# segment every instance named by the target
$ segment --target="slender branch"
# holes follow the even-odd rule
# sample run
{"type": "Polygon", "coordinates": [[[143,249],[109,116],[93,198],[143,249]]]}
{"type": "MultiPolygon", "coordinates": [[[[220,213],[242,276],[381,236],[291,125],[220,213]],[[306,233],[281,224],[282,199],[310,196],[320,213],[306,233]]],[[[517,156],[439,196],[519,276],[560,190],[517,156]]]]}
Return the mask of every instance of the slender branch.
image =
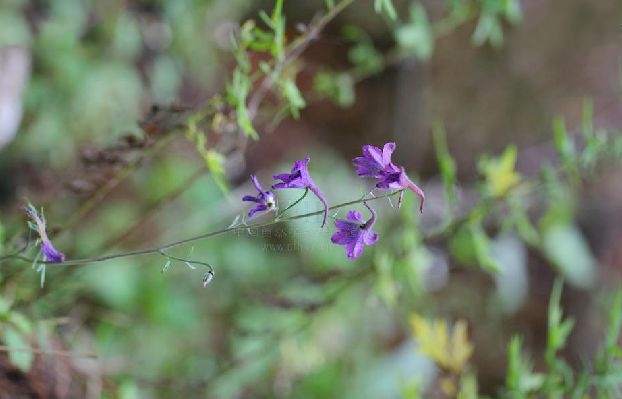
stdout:
{"type": "Polygon", "coordinates": [[[164,148],[167,143],[174,137],[174,133],[170,133],[160,140],[143,155],[126,166],[119,172],[109,180],[77,209],[68,219],[67,221],[60,231],[61,233],[68,230],[87,214],[98,204],[115,188],[135,171],[143,163],[146,156],[154,155],[159,151],[164,148]]]}
{"type": "Polygon", "coordinates": [[[283,210],[282,212],[278,213],[276,217],[274,218],[277,220],[281,218],[286,212],[295,206],[303,200],[307,195],[310,189],[306,188],[302,196],[283,210]]]}
{"type": "MultiPolygon", "coordinates": [[[[323,214],[324,210],[311,212],[255,224],[235,226],[195,236],[170,243],[162,246],[115,254],[97,257],[71,260],[59,263],[44,261],[36,262],[40,264],[48,264],[58,266],[72,266],[103,262],[115,259],[152,254],[160,254],[164,251],[190,243],[217,236],[223,235],[230,232],[242,231],[251,228],[257,228],[269,226],[323,214]]],[[[374,201],[391,197],[402,192],[404,190],[399,190],[380,196],[368,198],[363,198],[339,204],[329,208],[329,210],[334,210],[368,201],[374,201]]],[[[34,259],[24,256],[19,255],[9,258],[0,258],[0,263],[7,260],[12,259],[32,263],[34,259]]]]}
{"type": "Polygon", "coordinates": [[[200,265],[206,267],[212,272],[213,272],[213,268],[209,263],[201,261],[183,258],[172,255],[168,253],[164,250],[160,250],[159,253],[164,256],[170,259],[172,259],[186,264],[191,268],[195,268],[191,266],[191,264],[195,264],[200,265]]]}
{"type": "MultiPolygon", "coordinates": [[[[300,56],[319,35],[326,25],[330,22],[339,14],[356,0],[343,0],[330,9],[328,13],[321,17],[316,21],[309,25],[307,32],[296,39],[285,49],[285,57],[283,61],[275,65],[275,74],[279,75],[284,68],[300,56]]],[[[271,76],[264,76],[258,88],[248,102],[248,111],[251,119],[255,117],[261,103],[270,90],[276,82],[271,76]]]]}

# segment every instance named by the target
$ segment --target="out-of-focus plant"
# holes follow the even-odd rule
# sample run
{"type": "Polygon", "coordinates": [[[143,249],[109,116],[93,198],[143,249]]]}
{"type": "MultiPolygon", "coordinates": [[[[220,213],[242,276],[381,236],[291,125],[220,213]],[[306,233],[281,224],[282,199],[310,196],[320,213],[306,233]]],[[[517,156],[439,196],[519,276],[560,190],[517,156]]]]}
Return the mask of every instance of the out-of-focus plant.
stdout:
{"type": "Polygon", "coordinates": [[[600,398],[611,398],[620,396],[622,383],[622,349],[618,343],[620,335],[622,304],[622,290],[616,293],[609,311],[609,325],[602,344],[595,359],[578,371],[573,370],[560,353],[566,346],[575,322],[571,319],[564,319],[560,305],[562,286],[562,280],[557,280],[552,291],[548,311],[548,321],[547,344],[544,356],[546,371],[535,372],[529,361],[522,352],[522,339],[518,336],[513,337],[508,347],[508,366],[505,390],[500,397],[510,398],[562,397],[577,398],[591,397],[600,398]]]}
{"type": "Polygon", "coordinates": [[[447,397],[476,398],[477,387],[472,385],[474,380],[468,369],[468,363],[474,348],[467,335],[467,323],[463,320],[458,320],[450,329],[444,320],[436,319],[426,319],[414,313],[410,318],[413,336],[417,344],[417,350],[431,359],[441,370],[442,374],[438,382],[442,391],[447,397]]]}
{"type": "MultiPolygon", "coordinates": [[[[229,227],[206,231],[201,218],[182,224],[174,213],[163,225],[167,244],[103,255],[101,240],[111,215],[122,219],[137,212],[130,206],[105,213],[107,194],[159,153],[182,131],[204,162],[198,172],[188,174],[184,183],[152,204],[152,210],[193,186],[187,202],[206,209],[218,227],[229,213],[209,207],[206,198],[228,192],[227,159],[245,149],[248,140],[261,139],[263,126],[289,116],[298,118],[316,94],[334,99],[341,107],[354,104],[356,83],[410,57],[425,61],[433,57],[434,41],[467,21],[477,21],[472,37],[474,44],[502,45],[502,21],[519,22],[520,7],[516,0],[449,1],[440,19],[432,20],[423,5],[415,1],[404,14],[389,0],[374,0],[374,9],[385,16],[396,40],[388,50],[380,50],[363,28],[352,26],[344,29],[351,69],[318,71],[313,77],[313,93],[305,92],[296,79],[306,66],[300,56],[321,30],[355,0],[325,1],[326,12],[295,33],[288,32],[283,0],[276,0],[271,13],[261,12],[258,19],[244,22],[230,37],[235,63],[223,91],[196,109],[155,108],[139,129],[135,124],[144,87],[132,64],[139,61],[141,31],[150,46],[167,46],[167,28],[148,24],[118,8],[114,27],[87,30],[87,7],[70,0],[56,3],[33,46],[35,65],[46,73],[35,75],[26,102],[31,112],[25,125],[31,136],[19,145],[38,139],[44,148],[62,148],[49,154],[60,162],[78,146],[76,137],[65,137],[61,146],[63,109],[70,109],[82,136],[94,136],[110,145],[86,161],[115,163],[111,177],[73,210],[56,236],[61,238],[98,205],[103,209],[92,234],[79,233],[72,236],[80,243],[66,253],[87,254],[66,260],[51,250],[52,229],[46,232],[44,218],[32,225],[43,245],[39,249],[18,234],[6,239],[0,224],[0,263],[30,262],[38,266],[42,285],[47,272],[59,276],[52,287],[63,288],[68,266],[117,261],[111,269],[92,268],[79,283],[91,290],[96,303],[127,308],[127,315],[111,311],[81,338],[99,342],[102,351],[135,349],[148,370],[120,376],[116,393],[130,396],[143,381],[152,394],[158,386],[173,386],[167,378],[151,381],[165,371],[183,386],[178,390],[221,397],[243,396],[253,386],[257,396],[290,395],[332,397],[348,391],[346,370],[357,369],[351,353],[365,358],[379,355],[376,348],[361,348],[342,326],[344,320],[364,324],[355,334],[377,334],[383,323],[362,323],[367,302],[381,304],[374,311],[393,310],[410,314],[425,290],[461,266],[496,277],[506,269],[508,261],[495,250],[504,233],[515,237],[515,244],[541,253],[570,284],[584,288],[594,281],[595,259],[576,224],[574,199],[583,189],[582,185],[603,163],[622,159],[622,137],[592,128],[592,103],[584,104],[582,142],[568,132],[561,117],[553,123],[553,140],[560,162],[544,166],[539,176],[523,176],[515,170],[521,151],[510,145],[498,156],[483,156],[473,186],[458,182],[455,162],[440,122],[434,129],[434,141],[447,206],[439,223],[422,224],[414,209],[423,209],[423,191],[390,158],[391,147],[367,146],[355,161],[357,175],[374,178],[377,189],[393,190],[378,196],[376,191],[330,206],[302,160],[290,172],[274,176],[280,180],[272,189],[305,189],[301,197],[281,197],[282,210],[277,207],[275,196],[253,179],[258,195],[242,197],[258,205],[246,212],[249,218],[274,212],[272,219],[253,222],[239,216],[229,227]],[[157,273],[132,268],[125,258],[156,255],[158,266],[168,274],[176,263],[203,271],[202,285],[210,288],[209,308],[217,317],[204,321],[204,311],[183,285],[167,286],[157,273]],[[344,253],[320,233],[319,246],[301,250],[292,237],[302,221],[321,215],[323,224],[334,219],[333,243],[344,246],[349,259],[373,255],[371,265],[341,269],[326,254],[344,253]],[[388,228],[370,205],[399,195],[398,208],[405,188],[418,196],[406,196],[400,222],[388,228]],[[192,184],[206,169],[222,193],[192,184]],[[289,212],[309,205],[309,190],[323,203],[320,211],[289,212]],[[202,357],[192,347],[209,340],[218,356],[202,357]],[[372,216],[365,218],[354,208],[343,219],[334,211],[363,204],[372,216]],[[190,335],[201,322],[207,335],[191,336],[195,341],[179,339],[179,333],[190,335]],[[215,285],[215,267],[223,265],[230,277],[215,285]],[[111,39],[105,49],[88,47],[99,35],[111,39]],[[155,354],[140,345],[149,339],[162,350],[155,354]],[[292,267],[293,253],[304,253],[300,267],[292,267]],[[111,55],[100,65],[94,51],[111,55]],[[118,160],[119,148],[136,156],[118,160]],[[184,257],[174,252],[183,247],[192,247],[184,257]],[[111,139],[127,129],[135,135],[111,139]],[[468,202],[459,192],[466,189],[472,192],[468,202]],[[538,212],[535,203],[545,203],[545,212],[538,212]],[[201,233],[179,236],[194,227],[201,233]],[[188,350],[173,350],[173,340],[188,350]],[[123,330],[124,340],[113,339],[123,330]],[[280,253],[268,258],[270,249],[280,253]]],[[[509,345],[508,398],[540,395],[581,397],[595,391],[603,398],[615,393],[620,383],[619,334],[622,296],[617,295],[605,346],[592,368],[576,375],[559,354],[566,344],[573,324],[563,318],[559,300],[562,285],[555,285],[550,303],[545,373],[535,373],[522,355],[522,341],[515,337],[509,345]]],[[[444,374],[437,386],[445,397],[477,398],[477,370],[469,362],[474,349],[467,336],[466,322],[458,321],[451,328],[443,321],[414,315],[410,322],[421,353],[431,358],[444,374]]],[[[27,371],[37,350],[33,325],[38,314],[54,314],[54,305],[71,303],[79,289],[24,290],[22,274],[9,275],[1,282],[15,290],[16,303],[25,304],[42,293],[30,320],[11,304],[0,303],[3,315],[2,335],[13,364],[27,371]]],[[[171,54],[157,54],[152,96],[165,99],[181,85],[175,54],[196,70],[206,65],[205,56],[191,56],[203,42],[187,35],[206,13],[193,13],[180,2],[170,1],[162,8],[174,35],[171,54]]],[[[181,178],[186,163],[176,159],[165,184],[153,168],[135,179],[139,191],[154,181],[157,189],[181,178]]],[[[422,393],[418,383],[404,389],[411,398],[422,393]]],[[[442,207],[442,200],[428,196],[428,202],[442,207]]],[[[312,234],[302,231],[303,242],[310,243],[312,234]]]]}

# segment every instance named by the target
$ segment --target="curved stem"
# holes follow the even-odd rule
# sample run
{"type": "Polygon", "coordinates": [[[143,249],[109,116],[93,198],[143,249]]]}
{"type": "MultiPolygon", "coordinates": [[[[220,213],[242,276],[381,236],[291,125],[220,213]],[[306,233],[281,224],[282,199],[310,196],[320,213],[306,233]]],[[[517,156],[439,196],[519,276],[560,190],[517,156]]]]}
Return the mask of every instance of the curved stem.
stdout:
{"type": "Polygon", "coordinates": [[[305,188],[305,190],[302,196],[297,200],[284,209],[284,210],[276,215],[275,220],[279,220],[283,214],[285,214],[288,210],[292,208],[302,201],[307,195],[309,191],[309,188],[305,188]]]}
{"type": "Polygon", "coordinates": [[[210,272],[213,272],[213,268],[210,264],[206,262],[188,259],[175,256],[169,254],[163,250],[160,250],[159,253],[164,256],[171,259],[186,263],[187,264],[195,264],[203,266],[208,268],[210,272]]]}
{"type": "Polygon", "coordinates": [[[3,260],[7,260],[18,256],[25,251],[26,251],[32,239],[32,231],[29,227],[28,232],[28,234],[26,242],[24,245],[13,253],[8,255],[0,256],[0,264],[3,260]]]}

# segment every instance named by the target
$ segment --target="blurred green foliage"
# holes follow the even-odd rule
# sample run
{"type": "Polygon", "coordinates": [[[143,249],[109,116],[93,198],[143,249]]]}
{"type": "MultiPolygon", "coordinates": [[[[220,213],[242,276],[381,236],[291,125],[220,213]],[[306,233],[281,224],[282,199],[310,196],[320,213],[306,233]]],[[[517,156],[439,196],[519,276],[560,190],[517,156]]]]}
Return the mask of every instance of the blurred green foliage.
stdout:
{"type": "MultiPolygon", "coordinates": [[[[572,287],[587,288],[594,280],[596,261],[575,219],[582,177],[597,173],[604,161],[622,157],[622,139],[611,132],[593,129],[593,105],[587,100],[583,110],[583,145],[579,145],[560,117],[553,123],[553,140],[561,164],[542,167],[541,175],[528,179],[515,170],[521,152],[510,144],[499,156],[481,156],[479,176],[473,176],[473,202],[460,195],[457,167],[440,122],[433,131],[440,180],[446,199],[439,223],[435,226],[417,216],[414,196],[407,194],[399,214],[390,201],[377,201],[382,244],[367,251],[357,264],[345,260],[342,248],[330,244],[330,231],[319,229],[320,216],[232,232],[170,251],[172,256],[204,259],[216,267],[215,282],[203,290],[200,271],[160,255],[116,259],[87,266],[39,266],[40,277],[18,262],[3,262],[0,303],[0,335],[12,364],[28,371],[36,360],[32,348],[50,349],[57,340],[73,360],[95,352],[99,365],[115,364],[101,374],[77,371],[76,379],[101,379],[101,397],[357,397],[425,397],[425,391],[463,399],[480,397],[477,366],[471,363],[472,354],[487,350],[468,340],[473,331],[506,317],[489,311],[510,300],[508,291],[472,292],[471,286],[442,291],[443,302],[432,298],[456,269],[474,276],[512,279],[511,265],[525,268],[526,260],[509,251],[498,253],[507,239],[522,252],[529,248],[550,261],[572,287]],[[463,317],[444,317],[453,302],[463,317]],[[534,203],[546,206],[539,215],[534,203]]],[[[166,104],[190,91],[190,100],[208,104],[182,120],[183,138],[145,157],[144,168],[114,170],[132,175],[69,231],[59,233],[56,242],[77,258],[161,244],[223,228],[248,210],[239,207],[240,191],[229,187],[225,143],[262,138],[260,125],[290,116],[297,118],[318,94],[346,107],[355,104],[355,84],[411,56],[426,62],[433,56],[435,40],[470,20],[474,21],[473,43],[502,45],[502,22],[519,23],[521,16],[518,0],[447,1],[445,14],[433,21],[422,2],[409,3],[405,14],[390,0],[375,0],[372,7],[385,16],[393,47],[381,51],[363,27],[347,26],[342,30],[351,70],[322,70],[312,77],[313,94],[307,93],[298,78],[302,67],[294,61],[315,27],[290,35],[282,1],[277,0],[271,9],[229,31],[224,22],[241,19],[251,2],[170,0],[104,4],[71,0],[43,2],[33,11],[41,20],[28,21],[28,2],[12,0],[0,15],[0,43],[28,44],[32,51],[32,77],[25,95],[25,118],[12,152],[59,173],[70,168],[83,144],[108,145],[126,133],[148,136],[137,124],[153,101],[166,104]],[[198,164],[210,173],[190,181],[198,164]],[[267,112],[260,108],[266,98],[273,102],[267,112]]],[[[573,327],[560,308],[561,283],[555,284],[551,296],[545,353],[538,353],[547,370],[536,372],[524,354],[525,340],[516,335],[509,341],[505,387],[495,387],[508,398],[580,396],[592,389],[604,398],[614,394],[622,381],[618,340],[622,308],[622,295],[616,295],[602,351],[586,369],[575,371],[561,357],[573,327]]],[[[353,175],[350,164],[324,147],[311,151],[313,177],[335,203],[348,201],[370,189],[353,175]]],[[[17,248],[23,220],[0,223],[0,254],[17,248]]],[[[80,199],[56,197],[49,207],[57,225],[79,205],[80,199]]],[[[290,161],[304,155],[291,151],[286,162],[257,173],[264,176],[290,169],[290,161]]],[[[309,195],[295,207],[299,213],[316,211],[321,206],[309,195]]],[[[298,199],[301,192],[282,192],[281,210],[298,199]]],[[[323,1],[330,12],[344,3],[323,1]]],[[[330,215],[341,218],[345,209],[330,215]]]]}

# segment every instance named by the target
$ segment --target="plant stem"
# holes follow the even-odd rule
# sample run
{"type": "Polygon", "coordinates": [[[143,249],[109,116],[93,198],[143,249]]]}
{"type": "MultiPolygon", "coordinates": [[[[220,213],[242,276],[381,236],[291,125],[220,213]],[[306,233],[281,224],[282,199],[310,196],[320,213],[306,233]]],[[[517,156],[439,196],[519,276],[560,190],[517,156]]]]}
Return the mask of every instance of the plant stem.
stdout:
{"type": "MultiPolygon", "coordinates": [[[[59,263],[44,261],[36,262],[40,264],[49,264],[57,266],[75,266],[103,262],[115,259],[152,254],[158,254],[162,255],[164,251],[190,243],[232,232],[245,230],[251,228],[257,228],[269,226],[323,214],[323,210],[301,214],[251,225],[244,225],[231,227],[198,235],[170,243],[162,246],[121,253],[89,258],[71,260],[59,263]]],[[[404,190],[399,190],[384,195],[370,198],[363,198],[339,204],[329,208],[329,210],[333,210],[357,204],[391,197],[402,192],[404,190]]],[[[0,263],[12,259],[32,263],[34,259],[19,255],[0,258],[0,263]]]]}

